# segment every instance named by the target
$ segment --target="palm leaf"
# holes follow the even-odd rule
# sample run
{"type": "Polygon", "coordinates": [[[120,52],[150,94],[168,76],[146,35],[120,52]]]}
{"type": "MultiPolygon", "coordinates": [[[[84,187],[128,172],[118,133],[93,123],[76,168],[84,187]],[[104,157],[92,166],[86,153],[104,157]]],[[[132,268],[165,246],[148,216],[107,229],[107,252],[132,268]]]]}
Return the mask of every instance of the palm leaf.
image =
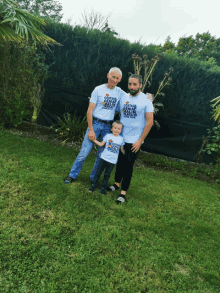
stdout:
{"type": "Polygon", "coordinates": [[[213,107],[215,107],[219,102],[220,104],[220,96],[219,96],[214,99],[210,101],[212,102],[216,101],[214,105],[213,103],[213,107]]]}
{"type": "Polygon", "coordinates": [[[213,117],[214,120],[219,122],[220,124],[220,106],[219,102],[220,104],[220,96],[218,96],[218,97],[210,101],[212,102],[216,102],[211,106],[214,108],[215,107],[217,108],[213,109],[213,113],[212,117],[213,117]],[[219,104],[218,106],[216,107],[217,104],[219,104]]]}
{"type": "Polygon", "coordinates": [[[22,38],[18,35],[15,34],[14,29],[13,29],[10,27],[6,25],[0,25],[0,40],[7,41],[21,42],[22,40],[22,38]]]}
{"type": "Polygon", "coordinates": [[[6,41],[7,40],[21,42],[24,37],[26,40],[31,39],[36,43],[47,46],[47,45],[52,44],[61,45],[53,39],[46,35],[42,33],[42,27],[46,25],[45,21],[41,18],[24,10],[17,8],[16,4],[10,0],[0,0],[3,4],[0,7],[0,40],[6,41]]]}

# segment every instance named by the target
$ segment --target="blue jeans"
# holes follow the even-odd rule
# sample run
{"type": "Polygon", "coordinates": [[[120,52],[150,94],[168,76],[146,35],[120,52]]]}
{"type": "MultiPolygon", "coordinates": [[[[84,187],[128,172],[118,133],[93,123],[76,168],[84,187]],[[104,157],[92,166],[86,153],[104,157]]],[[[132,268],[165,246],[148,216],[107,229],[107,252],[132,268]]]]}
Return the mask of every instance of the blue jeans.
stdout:
{"type": "MultiPolygon", "coordinates": [[[[82,144],[82,147],[73,165],[69,174],[69,176],[75,179],[77,178],[80,171],[86,158],[91,150],[94,144],[93,142],[89,140],[88,135],[89,130],[88,127],[82,144]]],[[[111,127],[110,124],[106,124],[100,121],[93,120],[93,128],[96,136],[96,140],[99,136],[100,137],[100,141],[102,141],[104,136],[111,131],[111,127]]],[[[100,156],[104,149],[104,147],[98,147],[97,155],[95,163],[92,171],[90,175],[90,180],[93,180],[100,160],[100,156]]]]}

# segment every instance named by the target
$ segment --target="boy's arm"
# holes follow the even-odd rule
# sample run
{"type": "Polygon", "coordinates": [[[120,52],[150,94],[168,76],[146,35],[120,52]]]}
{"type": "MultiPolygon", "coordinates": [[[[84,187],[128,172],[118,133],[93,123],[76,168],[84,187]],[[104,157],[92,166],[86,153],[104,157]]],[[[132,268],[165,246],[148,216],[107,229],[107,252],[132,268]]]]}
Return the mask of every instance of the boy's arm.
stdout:
{"type": "Polygon", "coordinates": [[[97,144],[97,145],[101,147],[105,145],[105,141],[104,140],[101,142],[100,142],[95,139],[95,140],[92,141],[97,144]]]}
{"type": "Polygon", "coordinates": [[[121,151],[125,156],[125,153],[124,146],[121,146],[121,151]]]}

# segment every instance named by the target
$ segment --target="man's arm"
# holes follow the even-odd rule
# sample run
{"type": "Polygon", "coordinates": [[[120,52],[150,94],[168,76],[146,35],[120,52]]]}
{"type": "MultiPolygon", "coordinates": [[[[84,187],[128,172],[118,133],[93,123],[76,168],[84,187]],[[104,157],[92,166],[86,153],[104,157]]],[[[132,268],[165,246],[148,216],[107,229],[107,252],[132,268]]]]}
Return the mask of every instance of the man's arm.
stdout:
{"type": "Polygon", "coordinates": [[[92,140],[96,139],[95,134],[93,128],[93,121],[92,116],[93,118],[93,112],[96,105],[95,103],[90,102],[89,105],[87,112],[87,119],[89,131],[88,136],[89,139],[92,140]]]}
{"type": "Polygon", "coordinates": [[[147,112],[145,113],[146,117],[146,120],[147,122],[145,126],[142,134],[139,140],[135,142],[132,146],[132,150],[133,152],[137,152],[141,146],[142,143],[148,134],[150,130],[153,125],[153,113],[151,112],[147,112]]]}

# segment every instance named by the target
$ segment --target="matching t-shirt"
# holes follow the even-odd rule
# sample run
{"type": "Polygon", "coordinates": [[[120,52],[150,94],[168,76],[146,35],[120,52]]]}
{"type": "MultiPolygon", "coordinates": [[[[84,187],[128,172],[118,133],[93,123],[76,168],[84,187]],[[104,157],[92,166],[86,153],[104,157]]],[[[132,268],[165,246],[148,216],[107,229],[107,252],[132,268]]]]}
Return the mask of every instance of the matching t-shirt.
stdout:
{"type": "Polygon", "coordinates": [[[124,142],[133,144],[135,142],[140,138],[143,132],[144,128],[146,124],[146,112],[154,112],[153,104],[149,98],[142,92],[136,96],[130,96],[130,94],[125,93],[122,89],[116,86],[114,89],[109,89],[104,83],[103,85],[97,86],[92,93],[90,101],[91,102],[96,104],[95,108],[93,112],[93,116],[102,120],[110,121],[114,119],[115,112],[116,110],[120,111],[121,115],[120,121],[123,125],[122,131],[122,135],[124,139],[124,142]]]}
{"type": "Polygon", "coordinates": [[[111,133],[107,134],[106,134],[103,139],[105,142],[105,148],[103,152],[101,154],[101,158],[104,160],[113,164],[115,164],[117,163],[120,147],[124,145],[125,144],[124,141],[123,137],[121,135],[115,136],[111,133]]]}
{"type": "Polygon", "coordinates": [[[142,92],[136,96],[131,96],[128,94],[123,95],[119,102],[119,106],[121,115],[120,121],[123,125],[122,131],[122,135],[126,143],[132,143],[132,144],[138,140],[141,136],[143,132],[144,128],[146,124],[146,112],[154,112],[153,104],[152,104],[151,100],[147,98],[148,97],[142,92]]]}
{"type": "Polygon", "coordinates": [[[114,89],[110,89],[104,84],[99,86],[98,86],[92,91],[90,102],[94,103],[96,104],[95,108],[93,112],[93,116],[102,120],[113,120],[114,118],[116,106],[121,98],[125,93],[122,89],[116,86],[114,89]]]}

